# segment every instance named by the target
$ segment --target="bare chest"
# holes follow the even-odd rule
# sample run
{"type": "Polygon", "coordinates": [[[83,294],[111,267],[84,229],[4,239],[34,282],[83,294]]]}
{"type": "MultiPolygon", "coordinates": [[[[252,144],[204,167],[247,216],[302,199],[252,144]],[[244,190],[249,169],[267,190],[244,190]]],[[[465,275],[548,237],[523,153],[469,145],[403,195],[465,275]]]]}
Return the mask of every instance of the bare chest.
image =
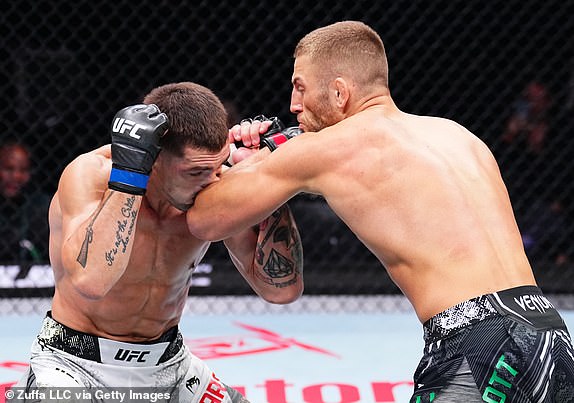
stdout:
{"type": "Polygon", "coordinates": [[[133,248],[127,270],[122,280],[130,282],[150,282],[158,285],[161,284],[168,285],[173,282],[181,282],[184,278],[188,278],[190,274],[199,263],[207,250],[209,243],[192,236],[187,227],[184,216],[180,216],[166,220],[159,220],[144,211],[138,218],[136,226],[133,248]]]}

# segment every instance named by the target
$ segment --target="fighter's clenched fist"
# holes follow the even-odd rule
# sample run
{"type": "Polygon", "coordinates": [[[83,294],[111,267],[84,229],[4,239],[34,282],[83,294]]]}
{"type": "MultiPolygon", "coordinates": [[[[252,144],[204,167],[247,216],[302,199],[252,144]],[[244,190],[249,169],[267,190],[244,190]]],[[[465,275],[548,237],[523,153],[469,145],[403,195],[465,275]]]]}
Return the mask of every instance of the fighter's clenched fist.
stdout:
{"type": "Polygon", "coordinates": [[[115,115],[112,125],[111,132],[112,169],[108,184],[109,188],[123,192],[138,195],[144,195],[152,166],[160,150],[159,139],[167,132],[168,122],[167,116],[155,105],[138,104],[124,108],[115,115]]]}
{"type": "Polygon", "coordinates": [[[288,140],[299,135],[303,132],[298,126],[287,127],[276,117],[268,118],[262,115],[260,115],[252,119],[244,119],[238,124],[232,127],[229,132],[231,144],[231,155],[228,162],[232,164],[246,157],[245,156],[237,157],[235,153],[238,149],[243,147],[250,148],[260,148],[267,147],[272,152],[288,140]]]}

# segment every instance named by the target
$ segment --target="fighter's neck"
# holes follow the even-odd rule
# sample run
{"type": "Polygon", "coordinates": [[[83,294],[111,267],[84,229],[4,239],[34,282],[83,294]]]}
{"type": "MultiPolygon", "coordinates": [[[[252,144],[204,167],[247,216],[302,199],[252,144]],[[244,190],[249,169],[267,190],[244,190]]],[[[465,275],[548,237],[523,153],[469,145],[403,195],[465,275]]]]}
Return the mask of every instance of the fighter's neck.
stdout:
{"type": "Polygon", "coordinates": [[[398,108],[389,94],[381,94],[383,95],[378,95],[367,98],[358,103],[355,109],[349,114],[352,115],[367,110],[374,108],[381,109],[385,116],[391,116],[401,112],[398,108]]]}

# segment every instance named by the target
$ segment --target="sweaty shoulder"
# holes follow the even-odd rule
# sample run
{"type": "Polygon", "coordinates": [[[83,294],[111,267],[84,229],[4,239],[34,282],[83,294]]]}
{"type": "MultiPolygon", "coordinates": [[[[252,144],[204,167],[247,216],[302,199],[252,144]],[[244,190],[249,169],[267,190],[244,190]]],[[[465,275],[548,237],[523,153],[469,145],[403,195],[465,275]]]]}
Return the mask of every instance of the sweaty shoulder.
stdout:
{"type": "Polygon", "coordinates": [[[80,155],[75,158],[64,170],[62,174],[62,180],[70,176],[75,177],[73,176],[81,175],[85,180],[89,181],[91,177],[97,177],[100,172],[105,171],[108,173],[111,168],[111,145],[106,145],[101,147],[80,155]]]}
{"type": "Polygon", "coordinates": [[[111,168],[111,148],[109,144],[80,155],[67,165],[60,178],[57,192],[61,204],[62,199],[79,203],[83,202],[87,203],[91,201],[99,200],[103,194],[107,189],[107,184],[111,168]]]}
{"type": "Polygon", "coordinates": [[[292,186],[296,191],[326,195],[331,193],[331,189],[339,186],[347,177],[355,177],[372,164],[372,152],[381,148],[382,143],[381,136],[373,136],[373,116],[368,117],[361,113],[347,118],[333,125],[316,132],[306,132],[287,142],[274,152],[271,157],[265,160],[269,172],[277,174],[282,182],[294,182],[292,186]]]}
{"type": "Polygon", "coordinates": [[[435,117],[423,117],[415,116],[417,128],[417,132],[429,137],[429,139],[437,144],[443,149],[454,152],[459,151],[464,151],[458,148],[466,148],[477,156],[482,155],[489,158],[492,156],[490,151],[483,141],[463,126],[456,122],[448,119],[435,117]]]}
{"type": "Polygon", "coordinates": [[[482,143],[482,141],[462,125],[452,120],[440,117],[426,116],[421,116],[409,114],[402,114],[406,117],[402,120],[406,128],[413,131],[413,134],[417,134],[423,137],[427,137],[431,140],[438,141],[444,140],[475,143],[482,143]]]}

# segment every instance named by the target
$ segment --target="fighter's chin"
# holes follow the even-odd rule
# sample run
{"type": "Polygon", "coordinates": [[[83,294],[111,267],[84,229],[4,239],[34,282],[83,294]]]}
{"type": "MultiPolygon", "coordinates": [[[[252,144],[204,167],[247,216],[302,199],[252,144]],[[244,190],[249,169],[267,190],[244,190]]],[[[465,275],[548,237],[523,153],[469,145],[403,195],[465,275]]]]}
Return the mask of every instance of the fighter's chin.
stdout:
{"type": "Polygon", "coordinates": [[[189,210],[193,205],[195,201],[195,195],[190,203],[173,203],[173,206],[177,209],[183,212],[185,212],[189,210]]]}
{"type": "Polygon", "coordinates": [[[175,208],[183,212],[187,212],[193,205],[193,203],[189,204],[181,205],[174,205],[175,208]]]}
{"type": "Polygon", "coordinates": [[[303,132],[317,132],[324,128],[326,126],[319,124],[307,124],[301,123],[300,122],[299,127],[303,132]]]}

